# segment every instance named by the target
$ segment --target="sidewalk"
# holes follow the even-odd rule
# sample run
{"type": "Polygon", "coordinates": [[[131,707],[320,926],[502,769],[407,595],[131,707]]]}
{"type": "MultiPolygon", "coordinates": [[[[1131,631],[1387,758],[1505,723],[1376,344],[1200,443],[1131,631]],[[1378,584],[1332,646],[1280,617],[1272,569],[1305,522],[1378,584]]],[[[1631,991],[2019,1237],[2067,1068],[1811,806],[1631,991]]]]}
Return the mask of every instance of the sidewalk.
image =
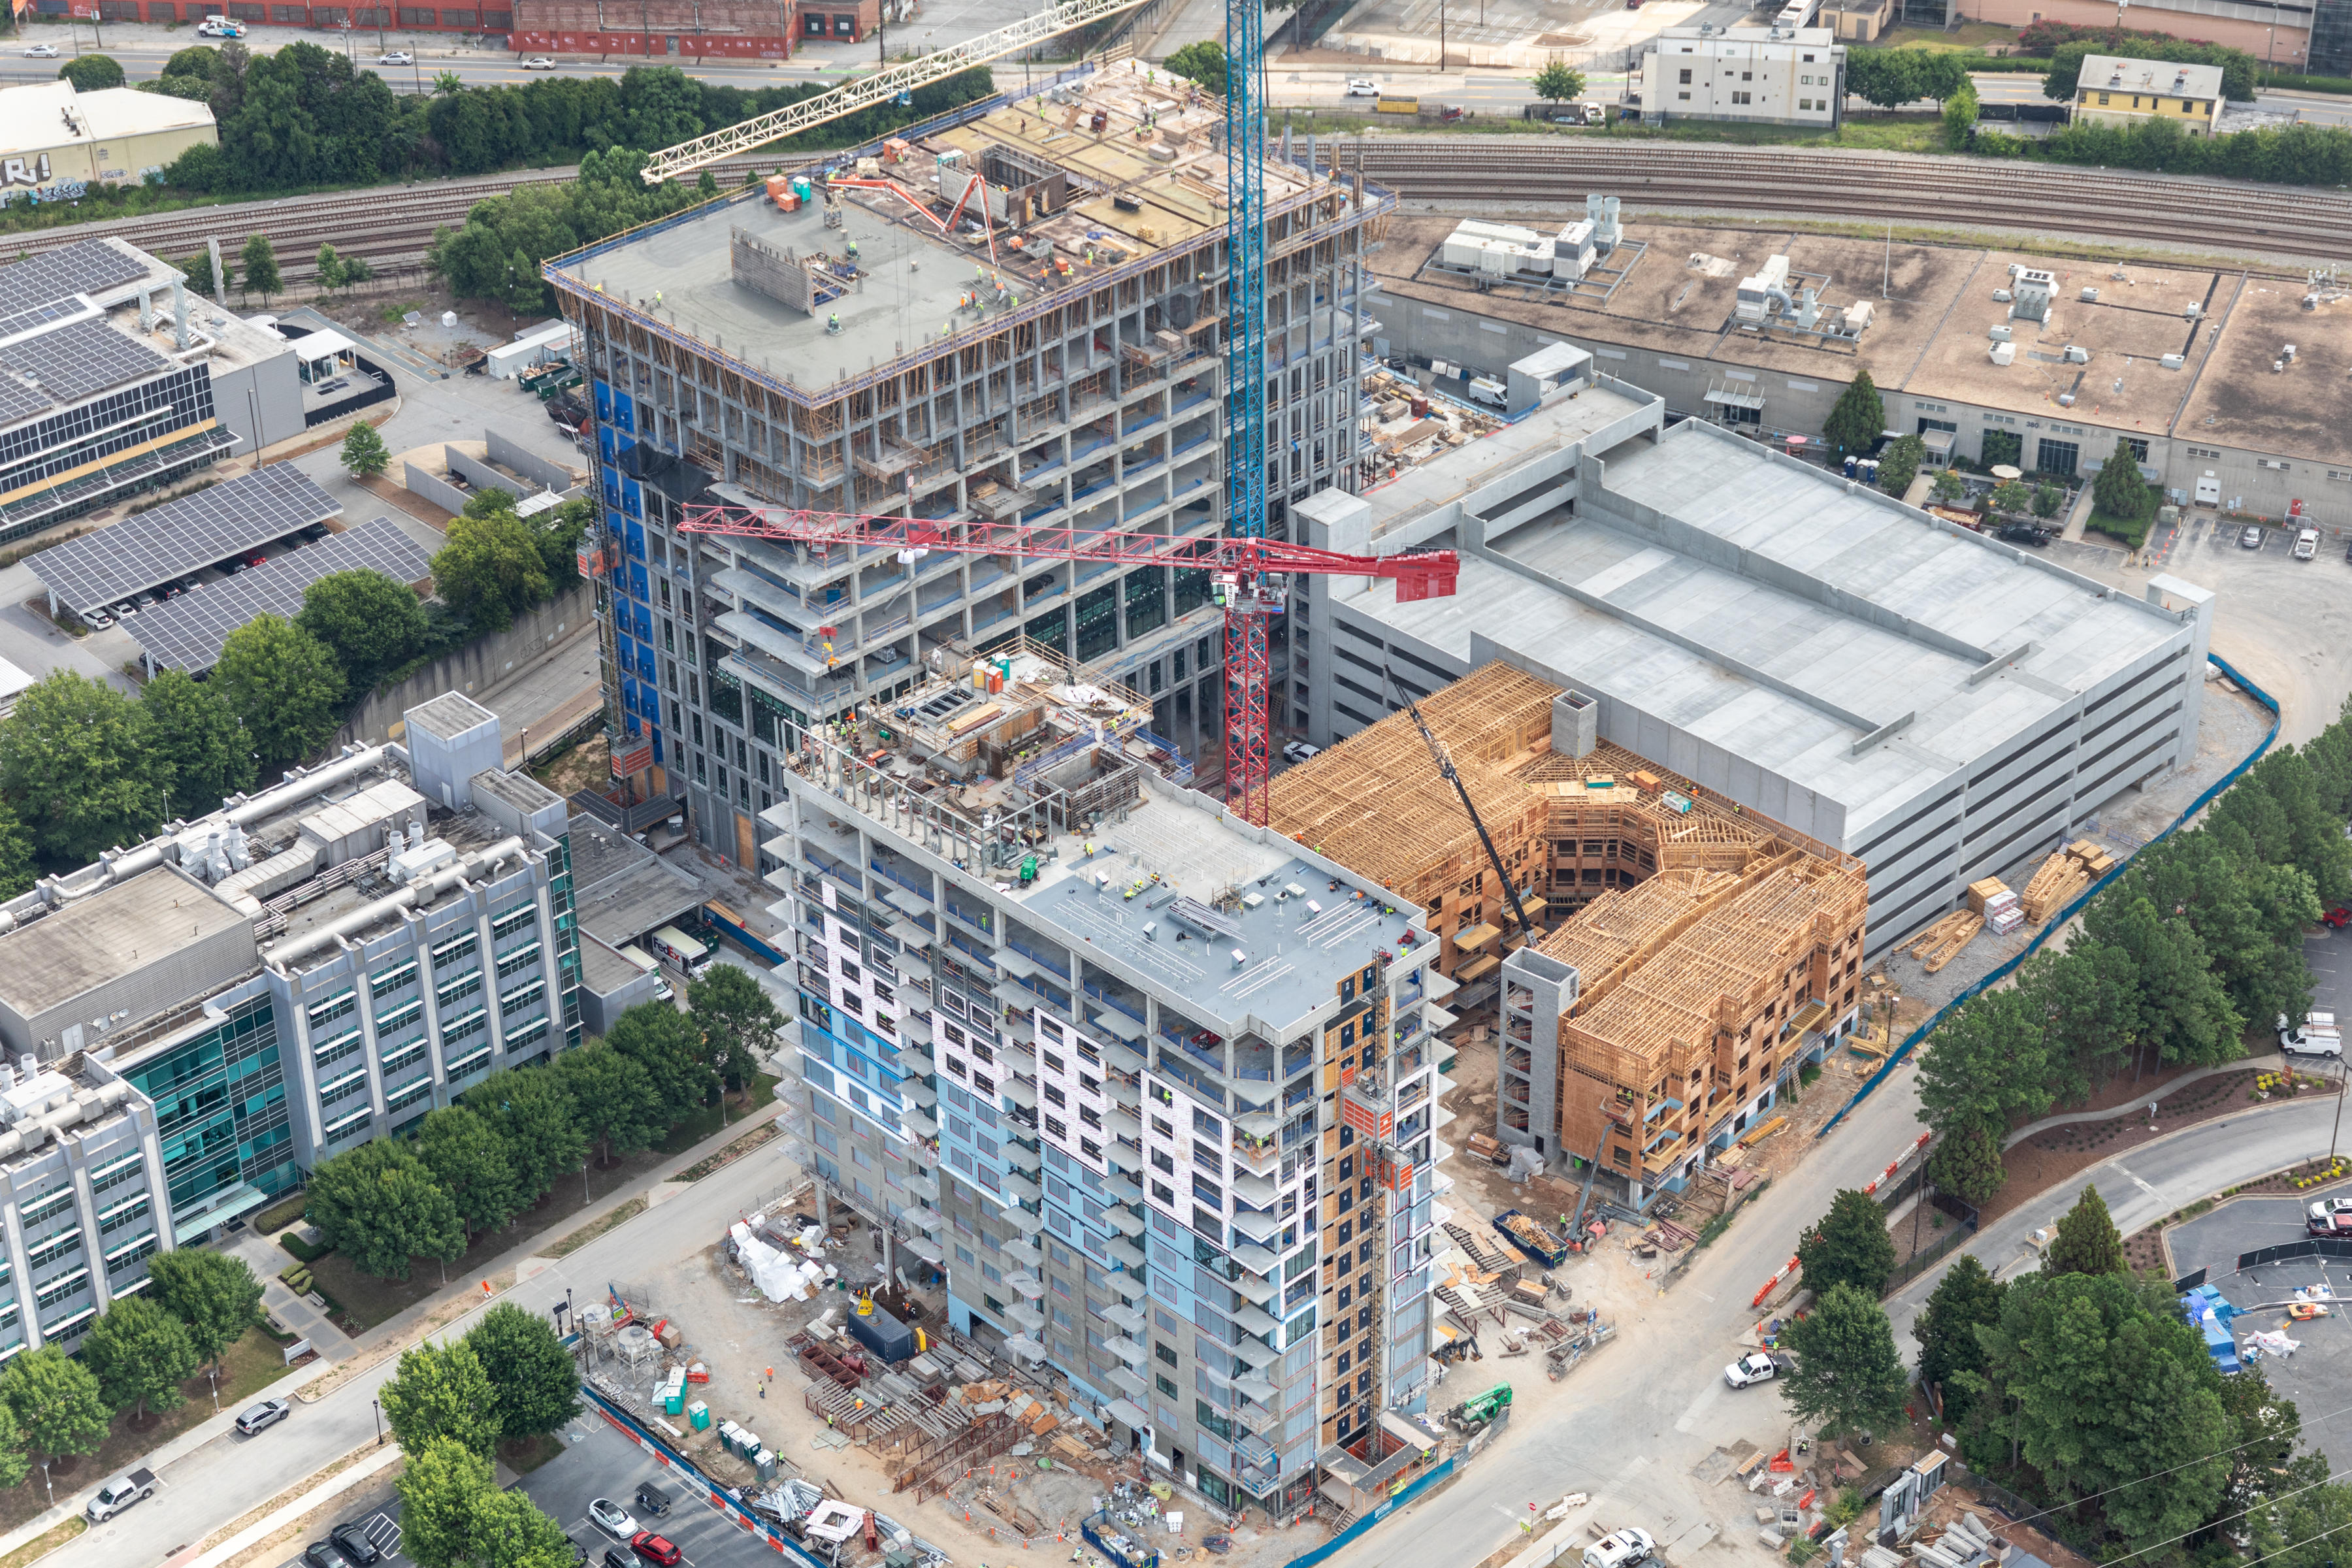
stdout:
{"type": "MultiPolygon", "coordinates": [[[[2040,1132],[2061,1126],[2117,1119],[2134,1114],[2139,1108],[2137,1103],[2083,1111],[2054,1114],[2014,1130],[2003,1141],[2004,1151],[2040,1132]]],[[[2274,1051],[2219,1066],[2194,1069],[2167,1082],[2160,1089],[2158,1121],[2162,1121],[2161,1099],[2189,1085],[2214,1076],[2247,1070],[2275,1072],[2285,1066],[2282,1054],[2274,1051]]]]}
{"type": "MultiPolygon", "coordinates": [[[[457,1331],[465,1320],[540,1269],[523,1270],[522,1264],[583,1226],[591,1225],[635,1198],[647,1199],[647,1208],[606,1235],[621,1235],[658,1209],[653,1192],[666,1186],[683,1192],[685,1185],[669,1182],[667,1173],[686,1169],[751,1131],[759,1117],[751,1113],[672,1158],[640,1179],[573,1215],[562,1230],[543,1232],[495,1258],[491,1277],[497,1288],[487,1299],[472,1280],[458,1282],[352,1341],[335,1331],[331,1341],[350,1347],[339,1360],[316,1364],[298,1381],[273,1385],[265,1392],[271,1397],[292,1398],[339,1370],[381,1360],[388,1351],[404,1347],[425,1330],[457,1331]],[[470,1297],[471,1305],[452,1315],[448,1309],[465,1304],[470,1297]],[[446,1315],[446,1321],[433,1322],[436,1313],[446,1315]]],[[[224,1409],[143,1457],[141,1463],[159,1472],[231,1432],[241,1407],[224,1409]]],[[[105,1476],[98,1476],[90,1484],[0,1538],[0,1556],[13,1551],[80,1511],[105,1476]]],[[[713,1175],[733,1171],[740,1161],[721,1167],[713,1175]]]]}

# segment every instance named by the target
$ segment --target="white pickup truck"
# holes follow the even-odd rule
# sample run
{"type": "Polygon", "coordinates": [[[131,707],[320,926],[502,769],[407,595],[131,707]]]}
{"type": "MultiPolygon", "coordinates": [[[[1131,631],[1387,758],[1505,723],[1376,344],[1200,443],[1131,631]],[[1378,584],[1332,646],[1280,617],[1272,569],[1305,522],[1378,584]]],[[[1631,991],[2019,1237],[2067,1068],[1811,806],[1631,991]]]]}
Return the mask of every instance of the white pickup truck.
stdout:
{"type": "Polygon", "coordinates": [[[86,1513],[91,1523],[101,1522],[153,1494],[157,1482],[152,1471],[142,1468],[113,1478],[101,1486],[87,1505],[86,1513]]]}
{"type": "Polygon", "coordinates": [[[2288,1015],[2278,1015],[2275,1026],[2281,1050],[2285,1053],[2340,1058],[2344,1053],[2343,1037],[2331,1012],[2314,1011],[2306,1015],[2300,1028],[2291,1027],[2288,1015]]]}

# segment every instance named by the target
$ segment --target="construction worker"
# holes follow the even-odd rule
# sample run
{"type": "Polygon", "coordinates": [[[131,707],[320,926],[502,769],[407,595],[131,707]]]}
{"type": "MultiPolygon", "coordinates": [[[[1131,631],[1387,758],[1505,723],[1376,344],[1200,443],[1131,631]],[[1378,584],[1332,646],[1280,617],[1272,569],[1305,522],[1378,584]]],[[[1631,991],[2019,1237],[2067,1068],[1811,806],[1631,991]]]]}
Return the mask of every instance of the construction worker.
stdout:
{"type": "Polygon", "coordinates": [[[848,258],[853,262],[856,261],[859,257],[859,246],[856,238],[852,237],[847,240],[846,251],[848,258]]]}
{"type": "Polygon", "coordinates": [[[656,309],[660,309],[664,301],[664,295],[662,290],[656,289],[654,296],[654,304],[656,309]]]}

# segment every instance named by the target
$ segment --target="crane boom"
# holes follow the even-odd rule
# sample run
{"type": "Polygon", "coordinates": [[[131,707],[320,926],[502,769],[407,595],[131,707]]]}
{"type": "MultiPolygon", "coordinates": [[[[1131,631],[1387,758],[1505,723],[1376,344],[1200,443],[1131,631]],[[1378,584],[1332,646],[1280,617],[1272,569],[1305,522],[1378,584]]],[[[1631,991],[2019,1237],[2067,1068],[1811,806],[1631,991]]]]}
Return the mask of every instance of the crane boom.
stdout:
{"type": "MultiPolygon", "coordinates": [[[[678,531],[843,546],[850,562],[866,551],[892,550],[909,566],[928,550],[1045,560],[1093,561],[1129,565],[1166,565],[1207,570],[1224,614],[1229,684],[1234,678],[1230,654],[1234,647],[1255,647],[1262,656],[1245,678],[1256,682],[1255,690],[1228,691],[1228,706],[1253,701],[1261,713],[1267,704],[1265,617],[1281,610],[1283,589],[1268,579],[1286,574],[1355,575],[1391,581],[1400,603],[1454,595],[1460,563],[1453,551],[1428,551],[1387,556],[1350,555],[1257,537],[1181,535],[814,511],[787,509],[691,504],[685,509],[678,531]]],[[[1229,731],[1224,769],[1227,805],[1255,825],[1265,824],[1268,764],[1262,745],[1255,754],[1232,749],[1229,731]]]]}
{"type": "Polygon", "coordinates": [[[1392,672],[1386,672],[1391,684],[1404,697],[1409,715],[1430,752],[1441,775],[1455,787],[1457,794],[1497,874],[1525,940],[1534,940],[1535,930],[1527,913],[1513,879],[1500,857],[1444,745],[1425,723],[1411,696],[1394,678],[1392,672]]]}
{"type": "Polygon", "coordinates": [[[814,97],[652,154],[641,174],[651,186],[848,114],[893,100],[901,94],[1141,5],[1144,0],[1066,0],[1003,28],[854,79],[814,97]]]}

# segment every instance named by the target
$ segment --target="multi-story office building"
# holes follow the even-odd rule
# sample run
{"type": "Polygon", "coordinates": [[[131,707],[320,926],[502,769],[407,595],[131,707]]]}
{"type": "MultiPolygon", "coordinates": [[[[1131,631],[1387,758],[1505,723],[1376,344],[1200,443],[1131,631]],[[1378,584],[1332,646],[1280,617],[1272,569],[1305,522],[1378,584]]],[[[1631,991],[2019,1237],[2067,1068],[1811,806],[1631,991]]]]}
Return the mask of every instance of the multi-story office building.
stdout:
{"type": "Polygon", "coordinates": [[[1314,1495],[1319,1455],[1335,1444],[1388,1455],[1382,1411],[1422,1409],[1426,1394],[1432,1199],[1440,1189],[1433,1040],[1436,944],[1386,889],[1181,787],[1142,728],[1149,700],[1107,682],[1080,683],[1053,650],[1017,644],[997,661],[948,663],[881,726],[806,736],[767,821],[797,954],[801,1026],[781,1097],[797,1157],[947,1276],[951,1322],[1065,1380],[1076,1413],[1217,1502],[1296,1512],[1314,1495]]]}
{"type": "MultiPolygon", "coordinates": [[[[302,1171],[373,1136],[399,1132],[495,1068],[535,1063],[578,1038],[579,966],[564,801],[527,777],[503,772],[496,716],[452,692],[408,712],[404,745],[360,749],[58,878],[0,907],[0,1044],[26,1084],[80,1075],[76,1091],[26,1113],[25,1142],[0,1130],[0,1172],[47,1193],[54,1153],[31,1130],[45,1118],[79,1154],[68,1164],[130,1172],[113,1145],[138,1136],[146,1176],[89,1211],[88,1235],[112,1239],[138,1192],[154,1192],[155,1246],[192,1240],[299,1182],[302,1171]]],[[[43,1299],[34,1338],[68,1335],[79,1310],[131,1287],[128,1232],[84,1276],[88,1297],[43,1299]]],[[[26,1223],[0,1189],[8,1237],[26,1223]]],[[[9,1089],[0,1084],[0,1122],[15,1130],[9,1089]]]]}
{"type": "Polygon", "coordinates": [[[1657,122],[1694,120],[1833,127],[1843,120],[1844,47],[1833,26],[1698,26],[1666,27],[1643,60],[1642,106],[1645,117],[1657,122]]]}
{"type": "MultiPolygon", "coordinates": [[[[688,799],[698,841],[744,864],[759,863],[757,816],[782,791],[780,761],[804,729],[872,704],[901,704],[937,655],[1030,639],[1150,698],[1153,730],[1210,770],[1220,756],[1220,634],[1206,572],[935,552],[921,554],[679,534],[686,507],[703,502],[1176,535],[1213,535],[1224,528],[1223,324],[1228,313],[1221,106],[1184,82],[1124,62],[870,151],[865,185],[745,190],[547,264],[592,380],[604,536],[586,551],[600,577],[607,690],[625,760],[648,793],[688,799]]],[[[1387,200],[1277,161],[1267,165],[1267,488],[1271,532],[1286,537],[1289,505],[1325,487],[1358,488],[1360,341],[1372,330],[1361,286],[1364,226],[1387,200]]],[[[1277,724],[1304,724],[1303,706],[1276,701],[1277,724]]]]}

